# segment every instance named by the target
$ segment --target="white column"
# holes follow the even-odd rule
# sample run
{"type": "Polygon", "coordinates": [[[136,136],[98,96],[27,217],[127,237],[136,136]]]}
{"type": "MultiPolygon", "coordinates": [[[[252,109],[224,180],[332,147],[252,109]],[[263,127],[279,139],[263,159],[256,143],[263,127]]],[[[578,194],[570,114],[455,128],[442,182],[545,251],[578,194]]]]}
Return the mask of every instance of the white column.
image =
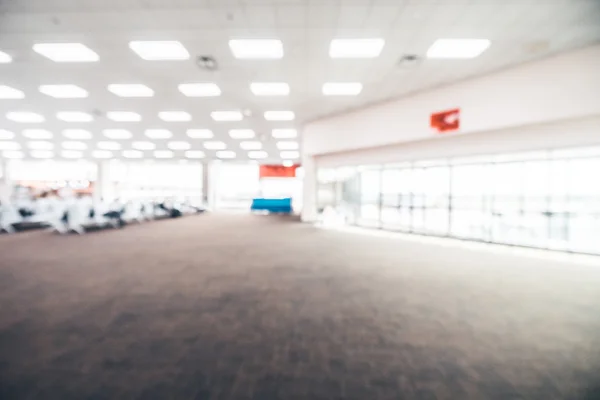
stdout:
{"type": "Polygon", "coordinates": [[[315,158],[308,155],[303,155],[302,166],[304,171],[303,186],[303,206],[301,216],[302,222],[315,222],[317,219],[317,171],[315,158]]]}
{"type": "Polygon", "coordinates": [[[9,160],[5,159],[0,160],[2,171],[2,175],[0,178],[0,200],[4,205],[10,201],[12,194],[13,186],[10,175],[10,170],[11,166],[9,160]]]}
{"type": "Polygon", "coordinates": [[[113,199],[114,195],[111,185],[110,178],[110,170],[109,161],[101,161],[97,163],[97,176],[95,184],[93,195],[95,204],[96,203],[100,202],[101,198],[105,202],[111,201],[113,199]]]}
{"type": "Polygon", "coordinates": [[[210,161],[203,164],[203,190],[205,201],[205,206],[209,209],[214,210],[216,207],[216,202],[218,186],[218,180],[220,162],[210,161]]]}

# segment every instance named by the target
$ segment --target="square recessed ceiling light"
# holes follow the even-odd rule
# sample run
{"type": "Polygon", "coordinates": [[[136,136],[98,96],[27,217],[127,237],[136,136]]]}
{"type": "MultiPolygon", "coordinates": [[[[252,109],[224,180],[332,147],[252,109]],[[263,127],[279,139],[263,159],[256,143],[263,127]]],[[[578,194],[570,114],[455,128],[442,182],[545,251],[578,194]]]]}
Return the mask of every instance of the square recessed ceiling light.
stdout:
{"type": "Polygon", "coordinates": [[[18,150],[22,147],[21,146],[19,143],[15,142],[1,141],[0,144],[0,150],[18,150]]]}
{"type": "Polygon", "coordinates": [[[277,148],[280,150],[297,150],[299,147],[298,143],[294,141],[281,141],[277,143],[277,148]]]}
{"type": "Polygon", "coordinates": [[[52,142],[46,141],[30,141],[28,142],[27,143],[27,147],[34,150],[50,150],[54,148],[54,144],[52,142]]]}
{"type": "Polygon", "coordinates": [[[90,114],[82,112],[68,111],[64,112],[59,112],[55,115],[58,119],[66,122],[89,122],[93,121],[93,116],[90,114]]]}
{"type": "Polygon", "coordinates": [[[258,150],[262,149],[262,143],[258,141],[244,141],[240,142],[240,148],[244,150],[258,150]]]}
{"type": "Polygon", "coordinates": [[[179,91],[186,96],[191,97],[213,97],[221,95],[221,90],[216,84],[212,83],[188,83],[186,84],[180,84],[178,87],[179,91]]]}
{"type": "Polygon", "coordinates": [[[248,157],[252,159],[263,159],[268,157],[268,153],[265,151],[252,151],[248,152],[248,157]]]}
{"type": "Polygon", "coordinates": [[[6,150],[8,151],[4,151],[2,154],[3,157],[9,159],[19,159],[24,158],[24,154],[22,151],[12,150],[6,150]]]}
{"type": "Polygon", "coordinates": [[[272,83],[264,82],[253,82],[250,86],[252,93],[257,96],[285,96],[289,95],[290,91],[290,87],[287,83],[279,82],[270,82],[272,83]]]}
{"type": "Polygon", "coordinates": [[[6,118],[15,122],[24,123],[40,123],[45,121],[45,118],[41,115],[36,113],[30,112],[9,112],[6,114],[6,118]]]}
{"type": "Polygon", "coordinates": [[[209,150],[223,150],[227,147],[225,143],[221,141],[208,141],[204,143],[204,147],[209,150]]]}
{"type": "Polygon", "coordinates": [[[190,150],[185,152],[185,156],[188,158],[203,158],[205,157],[205,153],[203,151],[195,150],[190,150]]]}
{"type": "Polygon", "coordinates": [[[294,162],[291,160],[284,160],[282,163],[283,166],[286,167],[290,167],[294,166],[294,162]]]}
{"type": "Polygon", "coordinates": [[[236,139],[249,139],[255,137],[255,132],[251,129],[233,129],[229,131],[229,133],[230,137],[236,139]]]}
{"type": "Polygon", "coordinates": [[[199,139],[209,139],[214,137],[214,136],[213,132],[209,129],[189,129],[187,130],[187,134],[190,138],[199,139]]]}
{"type": "Polygon", "coordinates": [[[93,136],[91,132],[87,130],[81,129],[67,129],[62,131],[63,136],[69,139],[77,139],[82,140],[87,139],[91,139],[93,136]]]}
{"type": "Polygon", "coordinates": [[[9,140],[14,138],[14,133],[10,131],[4,129],[0,129],[0,140],[9,140]]]}
{"type": "Polygon", "coordinates": [[[237,40],[229,40],[229,46],[234,56],[239,59],[282,59],[284,54],[282,42],[277,39],[241,39],[237,40]]]}
{"type": "Polygon", "coordinates": [[[92,152],[92,156],[93,158],[104,159],[112,158],[113,157],[113,153],[111,151],[103,150],[95,150],[92,152]]]}
{"type": "Polygon", "coordinates": [[[111,111],[106,114],[108,119],[119,122],[138,122],[142,119],[140,114],[134,112],[118,111],[111,111]]]}
{"type": "Polygon", "coordinates": [[[67,84],[65,85],[43,85],[39,86],[39,91],[43,94],[56,98],[84,98],[88,97],[88,92],[84,89],[75,85],[67,84]]]}
{"type": "Polygon", "coordinates": [[[83,152],[74,150],[65,150],[60,153],[62,158],[82,158],[83,156],[83,152]]]}
{"type": "Polygon", "coordinates": [[[186,60],[190,58],[190,55],[186,48],[178,41],[131,41],[129,44],[130,49],[139,55],[142,59],[151,61],[162,60],[186,60]]]}
{"type": "Polygon", "coordinates": [[[378,38],[372,38],[368,39],[333,39],[330,44],[329,54],[331,58],[375,58],[379,56],[385,44],[384,39],[378,38]]]}
{"type": "Polygon", "coordinates": [[[111,84],[106,88],[114,94],[120,97],[151,97],[154,95],[154,91],[150,88],[145,85],[141,84],[111,84]]]}
{"type": "Polygon", "coordinates": [[[87,144],[83,142],[77,141],[66,141],[62,143],[62,148],[68,150],[83,150],[87,149],[87,144]]]}
{"type": "Polygon", "coordinates": [[[475,58],[485,51],[490,45],[490,41],[486,39],[437,39],[427,51],[427,58],[449,58],[464,59],[475,58]]]}
{"type": "Polygon", "coordinates": [[[174,156],[174,155],[173,151],[167,150],[158,150],[154,152],[154,157],[159,158],[173,158],[174,156]]]}
{"type": "Polygon", "coordinates": [[[146,129],[144,133],[146,137],[153,139],[167,139],[172,137],[172,132],[166,129],[146,129]]]}
{"type": "Polygon", "coordinates": [[[343,83],[339,82],[333,83],[325,83],[322,88],[322,93],[327,96],[355,96],[361,93],[363,87],[362,83],[354,82],[349,82],[343,83]]]}
{"type": "Polygon", "coordinates": [[[217,151],[216,154],[217,157],[223,159],[232,159],[236,157],[236,153],[233,151],[217,151]]]}
{"type": "Polygon", "coordinates": [[[52,151],[46,150],[34,150],[29,153],[31,157],[36,158],[52,158],[54,157],[54,153],[52,151]]]}
{"type": "Polygon", "coordinates": [[[241,112],[237,111],[215,111],[210,113],[213,120],[221,122],[228,121],[239,121],[243,119],[243,115],[241,112]]]}
{"type": "Polygon", "coordinates": [[[24,137],[31,139],[49,139],[53,138],[53,134],[49,131],[44,129],[25,129],[22,133],[24,137]]]}
{"type": "Polygon", "coordinates": [[[265,119],[269,121],[288,121],[293,120],[295,119],[295,115],[293,111],[268,111],[264,113],[264,115],[265,119]]]}
{"type": "Polygon", "coordinates": [[[283,139],[296,138],[297,136],[297,130],[295,129],[273,129],[272,132],[272,138],[283,139]]]}
{"type": "Polygon", "coordinates": [[[8,54],[4,52],[0,51],[0,64],[4,63],[8,63],[12,62],[12,57],[8,54]]]}
{"type": "Polygon", "coordinates": [[[86,46],[80,43],[42,43],[33,45],[33,50],[55,62],[95,62],[99,60],[99,55],[86,46]]]}
{"type": "Polygon", "coordinates": [[[190,121],[192,116],[188,113],[183,111],[165,111],[163,112],[159,112],[158,114],[159,118],[163,120],[163,121],[172,122],[181,122],[190,121]]]}
{"type": "Polygon", "coordinates": [[[99,141],[96,146],[98,149],[105,150],[120,150],[121,148],[121,144],[117,142],[107,141],[99,141]]]}
{"type": "Polygon", "coordinates": [[[299,158],[299,152],[297,151],[283,151],[280,153],[280,157],[283,159],[294,159],[299,158]]]}
{"type": "Polygon", "coordinates": [[[124,150],[122,153],[123,157],[128,158],[142,158],[144,154],[143,153],[142,151],[134,150],[124,150]]]}
{"type": "Polygon", "coordinates": [[[170,141],[167,145],[168,148],[174,150],[187,150],[191,148],[191,144],[185,141],[170,141]]]}
{"type": "Polygon", "coordinates": [[[129,139],[132,137],[132,133],[130,131],[123,129],[106,129],[104,130],[103,131],[103,135],[108,138],[110,139],[119,140],[129,139]]]}
{"type": "Polygon", "coordinates": [[[157,147],[156,146],[153,142],[147,141],[134,141],[131,146],[133,149],[142,150],[153,150],[157,147]]]}
{"type": "Polygon", "coordinates": [[[2,85],[0,85],[0,99],[21,99],[25,97],[24,92],[23,92],[19,90],[8,86],[2,85]]]}

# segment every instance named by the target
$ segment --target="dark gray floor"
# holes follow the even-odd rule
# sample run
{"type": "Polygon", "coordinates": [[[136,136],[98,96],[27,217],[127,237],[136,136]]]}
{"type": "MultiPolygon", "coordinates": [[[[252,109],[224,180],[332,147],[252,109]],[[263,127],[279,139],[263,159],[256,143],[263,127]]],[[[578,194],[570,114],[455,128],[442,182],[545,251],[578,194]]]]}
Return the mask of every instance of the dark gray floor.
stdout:
{"type": "Polygon", "coordinates": [[[38,231],[0,237],[0,399],[263,399],[453,399],[600,399],[600,271],[591,267],[570,266],[328,231],[274,217],[203,215],[78,236],[61,237],[38,231]]]}

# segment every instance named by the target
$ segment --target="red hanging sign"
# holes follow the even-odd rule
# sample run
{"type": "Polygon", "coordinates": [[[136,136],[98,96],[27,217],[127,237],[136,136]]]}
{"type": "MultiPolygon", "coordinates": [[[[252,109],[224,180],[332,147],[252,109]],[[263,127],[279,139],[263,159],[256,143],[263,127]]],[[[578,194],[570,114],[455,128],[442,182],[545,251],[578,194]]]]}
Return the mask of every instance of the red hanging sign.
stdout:
{"type": "Polygon", "coordinates": [[[295,165],[287,167],[280,165],[260,165],[260,178],[284,177],[288,177],[292,178],[296,176],[296,170],[300,165],[295,165]]]}
{"type": "Polygon", "coordinates": [[[460,109],[456,109],[448,110],[431,114],[430,126],[439,133],[444,133],[450,131],[458,130],[460,127],[460,109]]]}

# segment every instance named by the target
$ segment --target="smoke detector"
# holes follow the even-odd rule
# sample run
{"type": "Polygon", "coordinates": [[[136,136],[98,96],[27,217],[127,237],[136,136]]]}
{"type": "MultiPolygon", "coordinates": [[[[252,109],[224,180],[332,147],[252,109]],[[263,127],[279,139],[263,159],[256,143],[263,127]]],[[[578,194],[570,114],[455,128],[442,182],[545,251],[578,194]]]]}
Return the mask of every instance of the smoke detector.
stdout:
{"type": "Polygon", "coordinates": [[[211,56],[207,56],[205,55],[203,56],[198,56],[196,59],[196,64],[202,69],[204,69],[210,71],[214,71],[218,69],[218,64],[216,60],[211,56]]]}
{"type": "Polygon", "coordinates": [[[398,62],[398,66],[401,68],[413,68],[417,66],[421,61],[421,59],[418,55],[414,54],[405,54],[400,57],[400,58],[398,62]]]}

